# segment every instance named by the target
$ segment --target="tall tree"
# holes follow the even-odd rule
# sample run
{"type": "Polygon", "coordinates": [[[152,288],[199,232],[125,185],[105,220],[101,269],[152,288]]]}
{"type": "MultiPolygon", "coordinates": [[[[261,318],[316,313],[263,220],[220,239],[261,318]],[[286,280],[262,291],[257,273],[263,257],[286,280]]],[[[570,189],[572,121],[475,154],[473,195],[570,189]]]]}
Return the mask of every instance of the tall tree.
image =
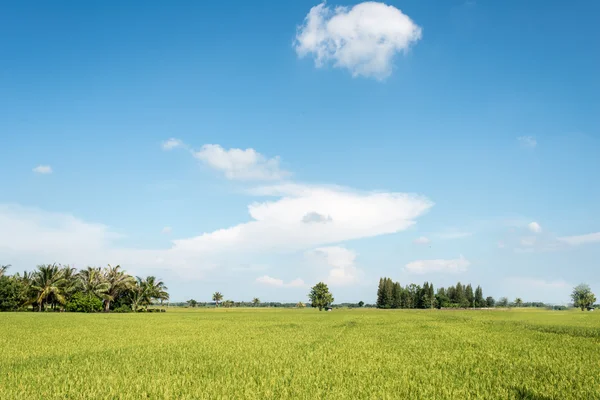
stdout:
{"type": "Polygon", "coordinates": [[[487,307],[491,308],[495,306],[495,302],[496,303],[494,298],[490,296],[488,296],[485,301],[487,307]]]}
{"type": "Polygon", "coordinates": [[[40,265],[35,273],[31,287],[35,295],[35,302],[38,307],[38,311],[42,311],[47,299],[52,295],[60,305],[65,304],[65,299],[62,293],[61,288],[64,282],[63,271],[55,264],[50,265],[40,265]]]}
{"type": "Polygon", "coordinates": [[[386,278],[380,278],[379,283],[377,294],[377,298],[376,303],[377,308],[384,308],[385,301],[384,296],[384,279],[386,278]]]}
{"type": "Polygon", "coordinates": [[[392,301],[391,308],[397,309],[402,307],[402,297],[401,299],[402,292],[402,288],[399,282],[395,282],[393,285],[392,297],[392,301]]]}
{"type": "Polygon", "coordinates": [[[102,299],[106,299],[106,293],[110,285],[104,280],[104,276],[100,268],[90,267],[89,266],[85,269],[80,271],[78,274],[83,294],[92,295],[102,299]]]}
{"type": "Polygon", "coordinates": [[[319,311],[333,303],[334,299],[332,295],[329,291],[328,286],[322,282],[318,282],[312,289],[308,296],[311,302],[311,307],[320,309],[319,311]]]}
{"type": "Polygon", "coordinates": [[[474,299],[475,299],[473,290],[471,284],[468,284],[465,289],[465,296],[468,307],[473,307],[475,306],[474,299]]]}
{"type": "Polygon", "coordinates": [[[135,285],[136,279],[122,271],[120,265],[113,267],[109,264],[104,274],[104,280],[106,283],[106,289],[104,295],[103,308],[105,312],[109,312],[111,303],[113,301],[124,292],[132,289],[135,285]]]}
{"type": "Polygon", "coordinates": [[[583,311],[588,308],[592,307],[596,301],[595,295],[593,294],[589,285],[583,283],[576,286],[573,290],[571,297],[573,301],[575,307],[579,307],[583,311]]]}
{"type": "Polygon", "coordinates": [[[219,307],[219,303],[223,300],[223,295],[219,292],[215,292],[212,297],[212,300],[215,301],[216,307],[219,307]]]}
{"type": "Polygon", "coordinates": [[[475,307],[485,307],[486,303],[483,297],[483,294],[481,286],[478,285],[476,289],[475,290],[474,299],[475,307]]]}
{"type": "Polygon", "coordinates": [[[260,303],[260,299],[256,297],[254,299],[253,297],[252,303],[254,307],[257,307],[260,303]]]}

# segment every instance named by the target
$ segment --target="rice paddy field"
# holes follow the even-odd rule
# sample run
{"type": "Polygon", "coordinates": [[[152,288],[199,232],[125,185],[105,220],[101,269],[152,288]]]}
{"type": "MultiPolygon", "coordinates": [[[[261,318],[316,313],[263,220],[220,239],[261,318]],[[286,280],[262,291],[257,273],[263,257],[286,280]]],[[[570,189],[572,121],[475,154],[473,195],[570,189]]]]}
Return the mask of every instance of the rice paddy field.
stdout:
{"type": "Polygon", "coordinates": [[[327,313],[314,310],[266,309],[169,309],[168,313],[127,314],[0,313],[0,399],[561,399],[600,399],[600,312],[509,310],[505,311],[374,310],[370,309],[338,310],[327,313]]]}

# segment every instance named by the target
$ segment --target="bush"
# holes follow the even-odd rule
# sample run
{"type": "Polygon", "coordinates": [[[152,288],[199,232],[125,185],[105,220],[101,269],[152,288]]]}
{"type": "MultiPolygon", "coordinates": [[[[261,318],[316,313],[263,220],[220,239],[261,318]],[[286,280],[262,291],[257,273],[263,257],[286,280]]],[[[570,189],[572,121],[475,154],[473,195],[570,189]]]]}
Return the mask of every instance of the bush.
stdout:
{"type": "Polygon", "coordinates": [[[130,306],[125,305],[121,305],[113,310],[113,312],[118,313],[128,313],[132,312],[132,310],[130,306]]]}
{"type": "Polygon", "coordinates": [[[7,276],[0,277],[0,311],[17,311],[22,309],[27,301],[27,289],[22,282],[7,276]]]}
{"type": "Polygon", "coordinates": [[[87,295],[80,293],[75,293],[65,307],[65,310],[69,312],[80,312],[89,313],[98,312],[102,311],[102,301],[98,297],[91,295],[87,295]]]}

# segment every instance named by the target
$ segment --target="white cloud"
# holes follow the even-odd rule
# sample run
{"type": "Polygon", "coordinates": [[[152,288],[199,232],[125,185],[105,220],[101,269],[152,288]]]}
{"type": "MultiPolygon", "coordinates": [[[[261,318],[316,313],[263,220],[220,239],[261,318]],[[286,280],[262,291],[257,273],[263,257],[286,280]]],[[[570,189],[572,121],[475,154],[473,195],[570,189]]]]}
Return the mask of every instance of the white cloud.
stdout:
{"type": "Polygon", "coordinates": [[[558,240],[568,244],[574,246],[592,243],[600,242],[600,232],[595,232],[597,233],[593,233],[581,235],[569,236],[559,237],[558,240]]]}
{"type": "Polygon", "coordinates": [[[163,142],[161,146],[163,150],[171,150],[175,148],[182,147],[184,146],[184,143],[180,140],[175,138],[171,138],[163,142]]]}
{"type": "Polygon", "coordinates": [[[528,228],[531,232],[538,233],[542,232],[542,229],[540,225],[536,222],[532,222],[528,224],[528,228]]]}
{"type": "Polygon", "coordinates": [[[326,279],[326,283],[333,285],[347,285],[357,283],[362,273],[355,265],[356,253],[353,251],[340,246],[331,246],[329,247],[323,247],[307,252],[307,256],[317,261],[321,261],[331,268],[326,279]]]}
{"type": "Polygon", "coordinates": [[[281,169],[279,157],[267,158],[253,149],[249,148],[244,150],[234,148],[227,150],[216,144],[206,144],[197,152],[192,152],[195,157],[210,167],[224,173],[227,178],[233,180],[280,180],[290,175],[290,173],[281,169]]]}
{"type": "Polygon", "coordinates": [[[163,228],[162,231],[163,234],[170,234],[172,232],[172,228],[167,226],[163,228]]]}
{"type": "Polygon", "coordinates": [[[518,142],[522,145],[521,146],[529,148],[533,148],[537,146],[537,142],[535,138],[531,136],[522,136],[517,138],[518,142]]]}
{"type": "Polygon", "coordinates": [[[394,55],[405,52],[421,38],[422,29],[397,8],[376,2],[363,2],[350,8],[342,7],[330,8],[325,3],[312,7],[302,25],[298,29],[294,44],[298,57],[313,56],[317,67],[330,63],[336,67],[348,69],[355,76],[373,77],[377,79],[384,79],[392,73],[394,55]]]}
{"type": "Polygon", "coordinates": [[[41,174],[51,174],[53,171],[50,165],[39,165],[33,169],[33,173],[34,172],[41,174]]]}
{"type": "Polygon", "coordinates": [[[536,243],[536,237],[531,236],[529,237],[524,237],[520,239],[520,244],[523,246],[527,247],[531,247],[535,245],[536,243]]]}
{"type": "Polygon", "coordinates": [[[256,252],[268,250],[290,251],[303,250],[312,247],[354,239],[398,232],[406,229],[414,224],[414,220],[423,214],[434,204],[430,200],[418,195],[398,193],[363,193],[341,188],[288,184],[257,188],[251,192],[262,196],[271,195],[281,197],[277,200],[252,203],[248,208],[252,220],[232,227],[204,234],[194,238],[174,241],[175,248],[193,251],[221,251],[225,249],[256,252]],[[329,223],[304,223],[303,218],[311,211],[332,217],[329,223]]]}
{"type": "Polygon", "coordinates": [[[258,278],[257,277],[256,282],[267,285],[271,286],[282,287],[305,287],[306,285],[303,280],[299,278],[295,279],[288,283],[285,283],[283,280],[271,277],[267,275],[262,276],[258,278]]]}
{"type": "Polygon", "coordinates": [[[458,259],[443,259],[421,260],[414,261],[409,263],[404,267],[407,272],[418,274],[423,274],[435,272],[448,273],[458,273],[465,272],[471,263],[461,255],[458,259]]]}
{"type": "Polygon", "coordinates": [[[0,205],[0,259],[15,266],[23,265],[29,268],[39,263],[58,262],[77,266],[115,264],[123,265],[131,272],[155,268],[172,270],[185,277],[202,277],[204,272],[222,265],[238,265],[249,260],[252,253],[266,254],[301,251],[343,241],[398,232],[408,228],[434,204],[427,199],[417,195],[398,193],[366,193],[335,187],[284,184],[259,188],[254,191],[264,196],[277,196],[274,200],[251,203],[248,207],[251,220],[237,225],[188,238],[173,240],[170,249],[138,249],[119,247],[117,242],[121,237],[104,225],[86,222],[70,215],[11,205],[0,205]],[[331,221],[324,223],[304,223],[303,218],[310,212],[331,216],[331,221]]]}
{"type": "Polygon", "coordinates": [[[414,244],[418,244],[425,245],[430,243],[431,242],[429,238],[422,236],[413,241],[414,244]]]}
{"type": "Polygon", "coordinates": [[[573,286],[563,280],[549,281],[542,279],[531,278],[518,277],[510,278],[506,279],[511,283],[521,286],[549,289],[558,289],[569,288],[573,286]]]}

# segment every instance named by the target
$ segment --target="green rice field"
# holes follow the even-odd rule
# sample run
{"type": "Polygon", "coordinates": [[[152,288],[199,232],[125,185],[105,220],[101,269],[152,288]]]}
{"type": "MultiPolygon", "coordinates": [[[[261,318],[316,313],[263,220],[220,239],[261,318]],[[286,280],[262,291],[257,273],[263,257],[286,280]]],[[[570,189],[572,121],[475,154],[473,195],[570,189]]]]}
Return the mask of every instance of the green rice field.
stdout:
{"type": "Polygon", "coordinates": [[[573,311],[510,310],[469,311],[348,309],[322,313],[312,309],[169,309],[167,313],[109,314],[37,313],[0,313],[0,399],[495,399],[600,399],[600,313],[573,311]]]}

